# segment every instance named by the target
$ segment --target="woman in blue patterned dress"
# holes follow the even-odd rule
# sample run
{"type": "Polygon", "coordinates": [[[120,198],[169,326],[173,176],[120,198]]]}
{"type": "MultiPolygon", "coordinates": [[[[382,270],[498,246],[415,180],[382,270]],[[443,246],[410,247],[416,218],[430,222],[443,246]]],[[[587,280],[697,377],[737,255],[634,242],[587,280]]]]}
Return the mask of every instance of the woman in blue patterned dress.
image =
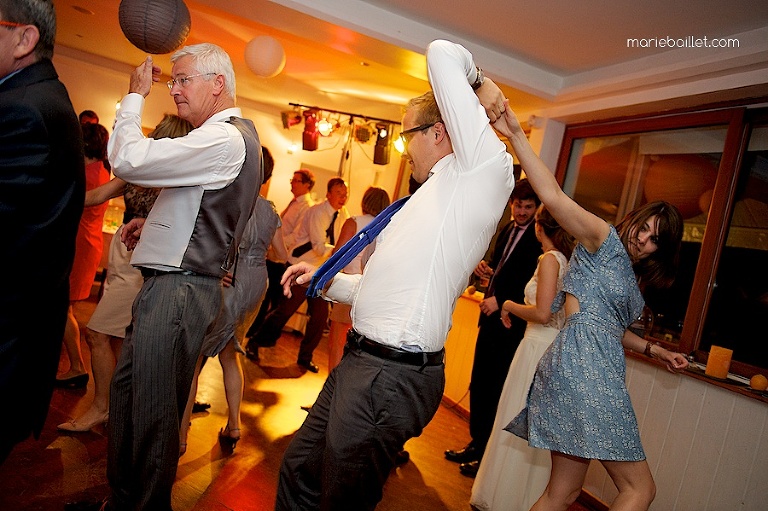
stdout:
{"type": "Polygon", "coordinates": [[[554,217],[578,242],[563,282],[563,291],[553,305],[553,310],[565,306],[566,324],[539,363],[525,409],[505,428],[528,441],[530,446],[551,450],[552,466],[549,483],[532,510],[565,510],[579,495],[591,459],[600,460],[619,491],[610,509],[647,510],[655,495],[655,485],[641,443],[636,419],[625,383],[626,366],[624,347],[662,360],[672,373],[688,366],[685,357],[649,342],[627,330],[632,321],[639,316],[644,305],[641,288],[669,286],[674,278],[683,225],[682,218],[675,207],[662,201],[642,205],[615,227],[582,208],[561,190],[554,176],[533,151],[514,113],[505,105],[506,112],[494,123],[494,127],[508,137],[534,190],[554,217]]]}

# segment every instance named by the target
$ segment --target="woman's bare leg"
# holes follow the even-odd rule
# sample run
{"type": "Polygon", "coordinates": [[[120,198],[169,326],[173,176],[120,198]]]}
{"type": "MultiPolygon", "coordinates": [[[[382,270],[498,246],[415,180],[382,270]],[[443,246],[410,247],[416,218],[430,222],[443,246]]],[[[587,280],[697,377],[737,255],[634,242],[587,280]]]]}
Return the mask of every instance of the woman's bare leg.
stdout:
{"type": "Polygon", "coordinates": [[[610,508],[613,511],[646,511],[654,499],[656,490],[652,475],[646,461],[631,462],[627,461],[602,461],[603,465],[619,491],[610,508]]]}
{"type": "Polygon", "coordinates": [[[552,451],[552,469],[549,482],[543,494],[530,510],[532,511],[565,511],[579,496],[586,474],[590,460],[552,451]]]}
{"type": "Polygon", "coordinates": [[[243,378],[242,367],[238,356],[234,346],[234,340],[230,340],[219,355],[219,360],[222,367],[223,377],[225,392],[229,410],[228,414],[229,436],[233,438],[240,438],[240,410],[243,393],[243,378]]]}
{"type": "Polygon", "coordinates": [[[80,334],[79,325],[74,315],[72,303],[70,303],[67,314],[67,320],[64,334],[63,343],[70,362],[70,367],[67,372],[57,377],[58,379],[62,380],[86,373],[80,345],[80,334]]]}
{"type": "Polygon", "coordinates": [[[194,404],[196,396],[199,376],[202,366],[203,357],[201,356],[197,362],[188,400],[182,418],[180,428],[180,447],[179,456],[182,456],[186,452],[187,446],[189,429],[191,426],[191,422],[192,408],[194,404]]]}

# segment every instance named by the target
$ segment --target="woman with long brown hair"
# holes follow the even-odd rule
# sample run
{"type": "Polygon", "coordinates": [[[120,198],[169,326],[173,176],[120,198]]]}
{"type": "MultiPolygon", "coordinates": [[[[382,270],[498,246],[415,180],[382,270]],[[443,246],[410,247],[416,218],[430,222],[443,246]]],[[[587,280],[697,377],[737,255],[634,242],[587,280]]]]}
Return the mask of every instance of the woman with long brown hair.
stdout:
{"type": "Polygon", "coordinates": [[[551,172],[533,151],[516,117],[505,102],[505,111],[493,126],[509,139],[523,169],[542,202],[560,224],[578,242],[563,283],[564,292],[556,303],[565,308],[566,320],[563,329],[539,362],[525,409],[508,426],[508,430],[527,440],[531,446],[551,450],[552,470],[545,490],[531,510],[564,510],[578,498],[591,459],[598,459],[602,463],[619,491],[611,509],[647,510],[655,496],[655,485],[641,444],[637,422],[625,382],[626,365],[624,347],[664,361],[671,372],[683,370],[688,363],[683,355],[669,351],[630,332],[627,328],[640,314],[644,305],[640,287],[668,287],[675,273],[683,226],[682,217],[675,207],[662,201],[642,205],[616,227],[584,209],[564,193],[551,172]]]}

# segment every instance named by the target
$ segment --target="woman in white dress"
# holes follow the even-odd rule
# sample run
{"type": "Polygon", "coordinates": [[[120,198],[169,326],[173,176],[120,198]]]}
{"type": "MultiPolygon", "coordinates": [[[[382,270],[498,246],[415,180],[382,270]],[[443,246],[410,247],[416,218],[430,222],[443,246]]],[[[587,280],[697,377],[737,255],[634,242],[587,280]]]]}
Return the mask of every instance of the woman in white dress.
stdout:
{"type": "Polygon", "coordinates": [[[512,321],[524,320],[529,323],[511,364],[499,403],[493,429],[472,490],[471,503],[479,511],[528,511],[543,492],[549,479],[551,464],[549,451],[528,447],[528,442],[502,429],[525,407],[528,391],[539,360],[556,336],[565,321],[564,309],[551,313],[552,302],[562,289],[562,279],[574,246],[574,239],[562,229],[542,205],[535,216],[535,231],[544,253],[539,259],[537,269],[525,289],[525,305],[506,300],[502,307],[501,319],[508,328],[512,321]],[[512,319],[510,313],[521,319],[512,319]]]}

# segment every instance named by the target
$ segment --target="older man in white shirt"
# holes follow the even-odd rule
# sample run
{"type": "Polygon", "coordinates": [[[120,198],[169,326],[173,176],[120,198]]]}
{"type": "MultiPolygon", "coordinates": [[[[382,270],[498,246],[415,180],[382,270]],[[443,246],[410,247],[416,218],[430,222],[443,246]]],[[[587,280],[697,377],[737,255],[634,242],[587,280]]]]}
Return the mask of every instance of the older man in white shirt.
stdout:
{"type": "MultiPolygon", "coordinates": [[[[276,510],[311,509],[374,509],[382,496],[382,488],[397,454],[408,439],[419,435],[438,409],[444,388],[444,346],[456,300],[465,288],[470,275],[485,253],[514,185],[512,158],[489,124],[504,111],[504,97],[499,88],[474,65],[471,54],[461,46],[445,41],[434,41],[427,50],[427,64],[432,91],[409,102],[402,123],[402,133],[415,179],[424,183],[376,239],[376,249],[360,275],[337,274],[324,291],[327,298],[352,305],[352,323],[347,354],[331,374],[310,413],[285,452],[279,480],[276,510]]],[[[290,267],[283,279],[288,294],[290,283],[308,283],[315,269],[306,263],[290,267]]]]}

